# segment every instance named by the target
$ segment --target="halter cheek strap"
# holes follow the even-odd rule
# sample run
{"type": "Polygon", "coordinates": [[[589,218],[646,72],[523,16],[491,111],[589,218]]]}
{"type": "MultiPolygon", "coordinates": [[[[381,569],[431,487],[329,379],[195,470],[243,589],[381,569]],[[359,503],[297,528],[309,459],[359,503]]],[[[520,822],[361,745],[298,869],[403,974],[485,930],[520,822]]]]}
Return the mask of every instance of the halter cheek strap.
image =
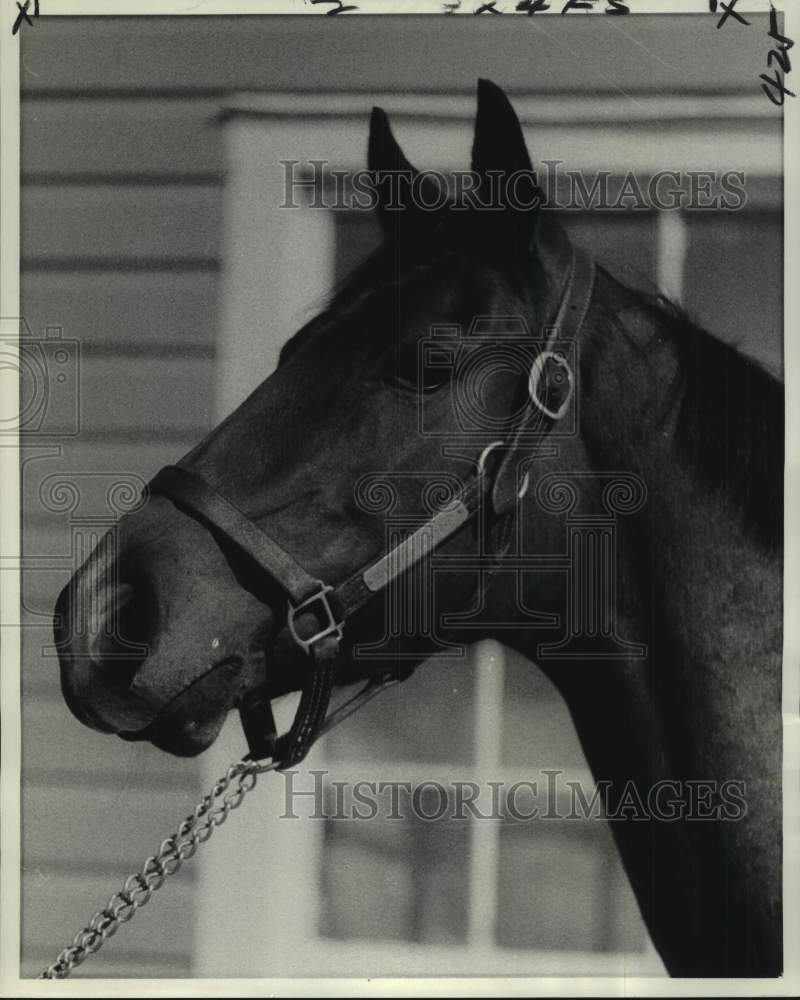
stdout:
{"type": "Polygon", "coordinates": [[[535,360],[527,383],[531,402],[493,477],[486,470],[486,460],[499,441],[485,448],[478,461],[477,470],[448,505],[390,551],[334,587],[312,576],[276,541],[227,498],[190,470],[177,466],[164,467],[149,484],[149,491],[168,497],[191,516],[237,546],[274,583],[287,594],[286,624],[278,637],[295,643],[309,658],[296,717],[289,732],[278,738],[266,687],[248,695],[239,708],[252,759],[273,758],[283,770],[301,762],[318,736],[396,678],[384,675],[368,683],[365,689],[325,720],[334,680],[334,670],[347,619],[475,519],[489,493],[495,515],[513,517],[520,492],[517,482],[517,453],[525,448],[528,435],[535,433],[540,441],[566,413],[575,379],[566,360],[553,350],[557,339],[577,339],[594,290],[595,266],[583,252],[573,248],[568,276],[546,349],[535,360]],[[548,390],[552,365],[566,378],[567,396],[551,407],[548,390]]]}
{"type": "Polygon", "coordinates": [[[594,289],[596,274],[595,264],[582,249],[572,246],[571,251],[571,265],[559,308],[551,328],[546,347],[534,360],[528,380],[528,396],[531,404],[517,426],[513,439],[508,445],[496,476],[492,495],[493,509],[497,515],[514,514],[520,487],[517,480],[518,454],[525,450],[525,443],[533,434],[540,443],[559,420],[567,414],[575,386],[575,376],[566,360],[553,350],[557,341],[577,341],[588,311],[594,289]],[[558,392],[558,403],[551,403],[547,389],[554,368],[566,382],[566,391],[558,392]]]}

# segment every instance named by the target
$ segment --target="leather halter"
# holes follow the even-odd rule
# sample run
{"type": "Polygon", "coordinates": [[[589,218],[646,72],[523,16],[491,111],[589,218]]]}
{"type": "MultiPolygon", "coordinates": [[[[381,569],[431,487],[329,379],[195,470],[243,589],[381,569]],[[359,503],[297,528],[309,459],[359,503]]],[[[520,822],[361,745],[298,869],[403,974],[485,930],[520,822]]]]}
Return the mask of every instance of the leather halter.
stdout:
{"type": "Polygon", "coordinates": [[[577,339],[592,298],[596,266],[584,252],[571,246],[571,264],[546,349],[535,359],[527,384],[533,406],[519,425],[493,477],[487,471],[486,460],[499,441],[484,449],[475,472],[449,504],[387,553],[357,571],[336,587],[310,575],[285,549],[227,498],[197,475],[178,465],[162,468],[149,484],[149,493],[165,495],[195,519],[237,546],[288,596],[286,633],[311,661],[297,711],[290,731],[278,739],[266,687],[249,695],[239,708],[252,759],[270,757],[284,769],[301,762],[319,735],[395,679],[388,675],[369,682],[363,691],[326,719],[343,631],[349,618],[478,516],[485,498],[491,493],[492,511],[499,517],[513,515],[521,491],[517,483],[515,455],[523,445],[526,432],[544,436],[566,412],[569,397],[555,411],[547,407],[538,394],[548,361],[566,370],[570,396],[575,384],[567,362],[552,350],[555,339],[577,339]]]}

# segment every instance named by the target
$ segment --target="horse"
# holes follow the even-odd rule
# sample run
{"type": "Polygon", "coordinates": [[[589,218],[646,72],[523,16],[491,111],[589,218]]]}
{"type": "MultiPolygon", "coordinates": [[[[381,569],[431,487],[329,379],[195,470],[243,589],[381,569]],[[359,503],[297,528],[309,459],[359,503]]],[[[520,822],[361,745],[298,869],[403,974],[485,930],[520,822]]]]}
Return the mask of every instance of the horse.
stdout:
{"type": "Polygon", "coordinates": [[[781,690],[782,628],[783,387],[764,368],[699,327],[662,295],[627,287],[571,243],[553,209],[544,205],[518,119],[502,88],[480,80],[470,174],[493,198],[464,204],[407,161],[381,108],[372,109],[367,154],[383,236],[382,245],[335,290],[323,311],[284,344],[276,371],[190,453],[154,477],[142,508],[126,515],[77,572],[58,598],[54,622],[64,698],[75,716],[91,727],[187,756],[210,746],[229,711],[239,709],[253,754],[294,766],[324,727],[331,690],[362,680],[370,687],[402,679],[442,646],[493,638],[539,664],[567,704],[595,781],[610,789],[606,807],[622,812],[611,828],[645,922],[670,976],[778,976],[782,970],[781,690]],[[696,792],[690,808],[644,822],[624,806],[648,800],[654,789],[696,792]],[[292,729],[278,738],[269,706],[274,696],[302,692],[292,729]],[[426,611],[388,629],[386,610],[400,593],[423,595],[426,611]]]}

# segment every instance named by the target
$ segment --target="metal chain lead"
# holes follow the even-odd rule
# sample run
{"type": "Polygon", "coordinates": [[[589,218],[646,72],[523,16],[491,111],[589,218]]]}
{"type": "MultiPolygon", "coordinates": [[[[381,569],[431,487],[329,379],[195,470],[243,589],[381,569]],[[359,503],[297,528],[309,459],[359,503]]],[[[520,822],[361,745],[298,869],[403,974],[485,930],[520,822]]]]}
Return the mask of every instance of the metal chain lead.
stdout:
{"type": "Polygon", "coordinates": [[[193,813],[183,820],[174,834],[163,841],[157,853],[147,858],[139,872],[128,877],[119,891],[113,895],[106,906],[94,914],[85,928],[76,934],[73,941],[41,975],[41,979],[64,979],[89,955],[98,951],[106,940],[115,934],[119,926],[132,918],[136,911],[148,903],[153,893],[160,889],[168,876],[175,874],[184,862],[194,856],[198,847],[209,839],[215,828],[223,824],[232,810],[238,808],[247,793],[255,787],[258,775],[276,769],[280,762],[273,761],[266,764],[241,759],[229,767],[225,775],[215,783],[211,790],[198,804],[193,813]],[[222,804],[213,805],[222,796],[222,804]],[[228,791],[234,781],[236,787],[228,791]]]}

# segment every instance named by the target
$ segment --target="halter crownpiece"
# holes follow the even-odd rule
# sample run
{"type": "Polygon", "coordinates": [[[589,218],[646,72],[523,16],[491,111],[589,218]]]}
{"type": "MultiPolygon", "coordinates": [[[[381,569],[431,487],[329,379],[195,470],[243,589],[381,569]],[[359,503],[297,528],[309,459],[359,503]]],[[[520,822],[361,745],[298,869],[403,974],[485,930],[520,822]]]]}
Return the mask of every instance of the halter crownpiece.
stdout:
{"type": "Polygon", "coordinates": [[[534,431],[540,439],[567,413],[576,381],[565,357],[554,349],[555,340],[577,340],[594,291],[595,265],[584,252],[571,246],[570,266],[558,310],[544,350],[535,358],[528,377],[528,391],[532,405],[520,423],[511,442],[492,441],[478,457],[476,470],[448,505],[379,559],[364,566],[336,587],[309,574],[282,546],[234,504],[196,474],[180,466],[166,466],[149,483],[149,493],[167,496],[188,514],[240,548],[287,597],[285,634],[308,657],[309,663],[295,719],[288,733],[278,738],[266,685],[246,695],[239,708],[251,760],[270,758],[279,769],[291,768],[305,757],[316,738],[396,679],[395,675],[377,675],[351,700],[328,716],[335,666],[348,619],[477,517],[489,494],[494,515],[512,517],[529,483],[527,475],[520,486],[516,481],[516,453],[524,447],[527,433],[534,431]],[[542,399],[541,388],[553,363],[566,381],[566,396],[555,410],[542,399]],[[493,476],[488,470],[489,455],[502,448],[505,452],[493,476]]]}

